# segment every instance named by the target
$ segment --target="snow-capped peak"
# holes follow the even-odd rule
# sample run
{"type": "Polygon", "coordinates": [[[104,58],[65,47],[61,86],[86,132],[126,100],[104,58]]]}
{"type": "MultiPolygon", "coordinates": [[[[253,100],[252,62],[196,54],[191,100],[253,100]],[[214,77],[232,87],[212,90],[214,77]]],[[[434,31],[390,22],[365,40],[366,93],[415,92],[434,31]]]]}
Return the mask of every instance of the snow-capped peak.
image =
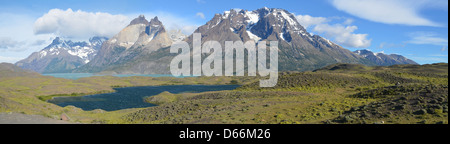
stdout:
{"type": "Polygon", "coordinates": [[[244,16],[249,19],[245,21],[247,24],[247,28],[249,28],[250,29],[252,25],[256,24],[259,20],[259,14],[257,12],[253,11],[249,12],[245,12],[244,15],[244,16]]]}
{"type": "Polygon", "coordinates": [[[56,37],[51,44],[39,52],[39,58],[43,58],[49,56],[58,56],[64,53],[70,55],[79,57],[83,62],[87,63],[95,56],[103,43],[103,42],[107,40],[107,38],[101,37],[94,37],[89,40],[89,44],[88,42],[73,42],[69,40],[63,40],[62,38],[56,37]]]}
{"type": "Polygon", "coordinates": [[[227,19],[230,15],[231,11],[225,11],[223,15],[222,19],[227,19]]]}
{"type": "Polygon", "coordinates": [[[354,52],[356,54],[366,58],[369,56],[376,56],[374,53],[367,49],[363,50],[358,50],[354,52]]]}
{"type": "MultiPolygon", "coordinates": [[[[217,14],[211,21],[209,21],[205,27],[206,30],[214,29],[215,28],[222,23],[228,25],[225,29],[238,34],[242,29],[240,28],[245,27],[243,31],[247,33],[250,38],[256,41],[258,41],[268,37],[273,34],[276,34],[278,39],[288,42],[292,41],[293,34],[298,35],[310,41],[314,41],[310,33],[307,32],[299,23],[293,14],[283,9],[269,8],[265,7],[257,10],[250,11],[238,9],[233,9],[225,11],[221,14],[217,14]],[[258,27],[258,30],[253,28],[258,27]],[[273,29],[270,31],[266,29],[273,29]],[[263,23],[259,22],[263,21],[263,23]]],[[[334,45],[331,41],[327,41],[329,45],[334,45]]]]}
{"type": "Polygon", "coordinates": [[[282,18],[282,19],[279,20],[285,20],[287,21],[289,25],[293,26],[297,26],[298,24],[298,22],[291,17],[293,17],[292,14],[289,13],[289,15],[285,10],[279,9],[273,9],[272,13],[274,16],[282,18]]]}
{"type": "Polygon", "coordinates": [[[385,51],[381,51],[381,52],[374,53],[374,55],[378,56],[385,53],[383,52],[385,51]]]}

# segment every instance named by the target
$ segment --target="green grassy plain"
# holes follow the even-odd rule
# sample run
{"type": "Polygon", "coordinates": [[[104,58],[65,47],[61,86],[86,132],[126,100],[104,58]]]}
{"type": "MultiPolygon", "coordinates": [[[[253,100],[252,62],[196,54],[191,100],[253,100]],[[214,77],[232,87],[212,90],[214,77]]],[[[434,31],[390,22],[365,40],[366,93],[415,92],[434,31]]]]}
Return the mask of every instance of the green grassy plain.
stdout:
{"type": "Polygon", "coordinates": [[[37,114],[57,119],[63,113],[69,115],[72,122],[89,123],[112,123],[181,124],[187,123],[240,124],[369,124],[385,123],[390,124],[430,124],[441,123],[448,124],[448,64],[419,65],[402,65],[386,67],[368,67],[360,65],[344,64],[337,64],[328,66],[313,72],[281,72],[276,88],[259,88],[259,77],[204,77],[170,78],[133,77],[121,78],[109,76],[85,78],[75,80],[71,80],[35,75],[4,76],[0,75],[0,113],[11,112],[29,114],[37,114]],[[72,106],[63,108],[45,101],[56,96],[77,96],[100,93],[113,92],[115,87],[151,86],[162,85],[223,85],[226,84],[238,84],[243,86],[233,91],[208,92],[196,94],[189,93],[183,94],[177,94],[163,93],[152,98],[147,98],[147,102],[159,104],[159,106],[147,108],[121,110],[109,112],[101,110],[85,111],[72,106]]]}

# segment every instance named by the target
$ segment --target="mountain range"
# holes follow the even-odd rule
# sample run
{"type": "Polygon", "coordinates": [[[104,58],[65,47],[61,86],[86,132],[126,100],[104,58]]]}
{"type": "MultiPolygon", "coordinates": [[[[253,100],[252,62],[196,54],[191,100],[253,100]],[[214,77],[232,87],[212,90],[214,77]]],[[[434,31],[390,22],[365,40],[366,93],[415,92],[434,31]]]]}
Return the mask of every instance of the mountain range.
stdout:
{"type": "Polygon", "coordinates": [[[387,66],[403,64],[417,64],[417,63],[403,56],[395,54],[391,54],[389,55],[382,53],[375,53],[369,50],[358,50],[353,52],[361,56],[362,56],[380,66],[387,66]]]}
{"type": "Polygon", "coordinates": [[[27,58],[16,63],[16,65],[24,69],[30,70],[41,73],[65,73],[70,72],[75,69],[90,62],[96,55],[103,43],[108,38],[104,37],[96,37],[90,38],[89,42],[73,42],[70,40],[65,40],[59,37],[56,37],[49,46],[38,52],[33,53],[27,58]]]}
{"type": "MultiPolygon", "coordinates": [[[[279,42],[279,71],[308,71],[317,69],[332,64],[339,63],[362,64],[371,66],[376,65],[417,64],[413,61],[398,55],[388,55],[380,53],[373,53],[367,50],[361,50],[353,52],[338,45],[322,37],[309,33],[297,20],[294,15],[285,10],[281,9],[262,8],[254,11],[240,10],[234,10],[226,11],[222,14],[216,14],[210,21],[196,29],[194,33],[202,33],[202,42],[213,40],[218,41],[223,45],[225,41],[277,41],[279,42]]],[[[172,59],[175,55],[170,53],[169,48],[171,44],[177,41],[185,41],[192,45],[193,35],[187,36],[183,35],[180,31],[167,31],[161,21],[156,17],[149,21],[142,15],[130,22],[130,24],[116,35],[108,40],[103,42],[101,46],[90,43],[73,43],[55,39],[53,43],[40,52],[34,53],[28,58],[15,64],[26,69],[30,69],[42,73],[67,71],[68,72],[77,72],[123,74],[170,74],[169,66],[172,59]],[[92,54],[90,55],[79,54],[73,55],[74,49],[81,48],[85,48],[91,46],[92,54]],[[57,53],[54,49],[62,49],[68,49],[57,53]]]]}
{"type": "MultiPolygon", "coordinates": [[[[317,35],[313,35],[307,32],[305,28],[298,22],[294,15],[283,9],[275,9],[263,8],[253,11],[247,11],[245,10],[237,11],[233,9],[222,14],[216,14],[214,18],[206,24],[198,28],[195,33],[202,33],[202,42],[213,40],[219,41],[223,45],[224,41],[235,41],[239,40],[244,42],[249,40],[262,41],[279,41],[279,69],[282,71],[305,71],[312,70],[323,67],[330,64],[339,63],[356,63],[370,65],[374,65],[372,62],[360,56],[355,54],[348,50],[328,40],[317,35]]],[[[188,42],[192,41],[192,35],[187,40],[188,42]]]]}

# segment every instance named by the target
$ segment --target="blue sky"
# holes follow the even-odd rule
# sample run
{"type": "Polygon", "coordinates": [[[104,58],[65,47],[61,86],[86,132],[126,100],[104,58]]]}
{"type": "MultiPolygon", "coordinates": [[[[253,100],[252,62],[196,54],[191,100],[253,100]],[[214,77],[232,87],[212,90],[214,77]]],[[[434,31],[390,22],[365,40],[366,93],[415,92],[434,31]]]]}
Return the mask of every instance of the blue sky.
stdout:
{"type": "Polygon", "coordinates": [[[204,24],[216,14],[232,9],[239,9],[254,10],[264,7],[285,9],[296,15],[300,23],[306,27],[309,32],[322,36],[352,51],[360,49],[368,49],[374,52],[383,52],[387,54],[398,54],[403,55],[421,64],[425,64],[441,62],[448,62],[448,0],[442,0],[251,0],[168,0],[162,1],[158,0],[131,0],[125,1],[103,0],[49,0],[45,1],[27,0],[12,1],[8,0],[0,0],[0,62],[8,62],[13,63],[43,48],[50,43],[53,38],[57,36],[75,40],[85,40],[94,35],[112,36],[129,23],[129,21],[142,13],[149,19],[157,15],[169,29],[182,29],[184,33],[189,34],[197,27],[204,24]]]}

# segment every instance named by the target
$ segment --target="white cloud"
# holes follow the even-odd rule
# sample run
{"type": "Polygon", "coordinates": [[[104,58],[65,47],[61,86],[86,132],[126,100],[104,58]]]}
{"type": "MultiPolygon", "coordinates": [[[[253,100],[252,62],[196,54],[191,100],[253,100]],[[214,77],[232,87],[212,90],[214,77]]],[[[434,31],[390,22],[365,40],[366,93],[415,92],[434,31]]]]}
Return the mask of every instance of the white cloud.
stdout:
{"type": "Polygon", "coordinates": [[[199,12],[195,15],[197,16],[201,18],[201,19],[205,19],[205,14],[200,12],[199,12]]]}
{"type": "Polygon", "coordinates": [[[296,17],[300,24],[311,31],[319,34],[323,34],[325,37],[329,38],[336,43],[347,47],[358,48],[366,48],[370,46],[372,41],[367,38],[369,34],[357,34],[353,33],[359,28],[357,26],[351,25],[353,23],[353,19],[338,17],[327,18],[323,17],[315,17],[308,15],[297,15],[296,17]],[[337,22],[336,24],[336,20],[345,20],[341,23],[337,22]],[[329,24],[333,22],[335,24],[329,24]]]}
{"type": "Polygon", "coordinates": [[[306,28],[309,28],[311,26],[324,23],[330,20],[326,19],[328,18],[322,17],[313,17],[309,15],[297,15],[296,17],[299,23],[306,28]]]}
{"type": "Polygon", "coordinates": [[[342,23],[345,25],[350,25],[355,21],[352,19],[348,18],[342,23]]]}
{"type": "Polygon", "coordinates": [[[25,41],[17,41],[9,37],[0,37],[0,52],[10,51],[13,52],[22,52],[28,49],[29,45],[29,43],[25,41]]]}
{"type": "Polygon", "coordinates": [[[33,25],[35,21],[38,17],[35,17],[30,15],[18,13],[0,13],[0,19],[5,20],[0,22],[0,58],[0,62],[6,62],[13,63],[21,59],[28,57],[32,53],[40,50],[46,46],[51,43],[50,37],[54,37],[54,35],[49,34],[35,35],[33,32],[33,25]]]}
{"type": "Polygon", "coordinates": [[[416,44],[425,44],[441,46],[448,46],[448,38],[439,37],[436,33],[430,32],[415,32],[408,34],[411,39],[412,40],[407,41],[407,43],[416,44]]]}
{"type": "Polygon", "coordinates": [[[377,22],[389,24],[398,24],[416,26],[432,26],[436,27],[442,25],[427,19],[423,17],[419,13],[422,9],[431,8],[439,8],[448,9],[448,0],[331,0],[332,5],[338,9],[345,12],[358,17],[372,21],[377,22]]]}
{"type": "Polygon", "coordinates": [[[59,36],[73,38],[87,39],[93,36],[100,36],[111,37],[116,34],[127,25],[129,24],[130,20],[129,18],[123,15],[114,15],[107,13],[98,12],[96,13],[81,11],[82,10],[74,11],[70,8],[64,11],[60,9],[53,9],[36,20],[34,24],[34,34],[55,34],[59,36]]]}
{"type": "MultiPolygon", "coordinates": [[[[114,15],[107,13],[97,12],[97,13],[81,11],[82,10],[74,11],[71,9],[63,10],[57,9],[53,9],[35,21],[34,28],[34,34],[54,34],[58,36],[65,37],[74,40],[88,40],[88,38],[95,36],[100,36],[111,37],[115,35],[128,25],[130,21],[140,15],[141,13],[138,14],[114,15]]],[[[180,29],[185,34],[191,34],[198,25],[188,18],[177,16],[167,12],[151,12],[142,14],[149,20],[156,16],[161,20],[168,30],[175,29],[180,29]]],[[[204,13],[196,13],[201,18],[205,18],[204,13]]]]}
{"type": "Polygon", "coordinates": [[[354,31],[358,29],[358,27],[356,26],[346,26],[339,24],[329,25],[331,24],[318,24],[320,25],[316,25],[313,29],[313,31],[321,33],[323,33],[325,36],[334,38],[334,41],[339,44],[349,47],[358,48],[366,48],[370,46],[372,40],[367,39],[368,34],[354,34],[354,31]]]}
{"type": "Polygon", "coordinates": [[[20,43],[16,41],[11,39],[10,37],[0,37],[0,49],[7,49],[15,47],[20,43]]]}

